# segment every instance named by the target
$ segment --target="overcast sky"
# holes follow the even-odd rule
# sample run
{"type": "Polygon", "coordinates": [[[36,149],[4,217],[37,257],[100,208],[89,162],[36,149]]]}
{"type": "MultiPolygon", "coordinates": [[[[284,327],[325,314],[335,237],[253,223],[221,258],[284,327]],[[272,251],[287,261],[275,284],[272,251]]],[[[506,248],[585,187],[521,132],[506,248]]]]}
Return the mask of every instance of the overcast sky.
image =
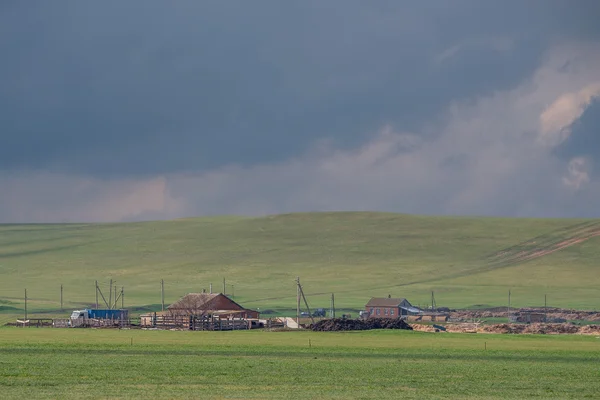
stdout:
{"type": "Polygon", "coordinates": [[[409,213],[600,218],[600,0],[436,1],[215,1],[40,1],[3,0],[0,4],[0,222],[128,221],[220,214],[259,215],[298,211],[371,210],[409,213]]]}

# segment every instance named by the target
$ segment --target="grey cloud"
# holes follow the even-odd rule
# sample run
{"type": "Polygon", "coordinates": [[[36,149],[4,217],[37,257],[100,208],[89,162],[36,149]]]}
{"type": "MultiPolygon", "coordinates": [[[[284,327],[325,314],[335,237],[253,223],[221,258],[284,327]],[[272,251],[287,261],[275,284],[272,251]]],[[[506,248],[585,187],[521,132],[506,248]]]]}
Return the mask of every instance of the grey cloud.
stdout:
{"type": "Polygon", "coordinates": [[[331,138],[340,146],[348,149],[367,142],[371,132],[386,123],[418,132],[451,102],[513,87],[530,75],[551,42],[565,37],[598,37],[600,28],[591,24],[595,2],[580,2],[576,8],[568,1],[512,1],[497,3],[470,1],[416,3],[407,1],[384,1],[371,4],[357,1],[331,2],[308,1],[297,4],[274,2],[201,2],[181,0],[177,6],[158,1],[82,3],[63,2],[11,3],[0,16],[0,49],[4,57],[0,70],[0,122],[3,138],[0,156],[1,169],[36,168],[102,177],[136,176],[207,170],[233,163],[247,165],[280,161],[305,153],[316,139],[331,138]],[[454,48],[461,49],[440,65],[435,58],[454,48]]]}
{"type": "Polygon", "coordinates": [[[600,180],[593,178],[591,159],[557,157],[555,149],[538,140],[543,131],[542,116],[555,101],[596,81],[600,72],[596,56],[598,47],[564,45],[552,50],[530,79],[518,87],[468,101],[454,103],[444,112],[436,135],[427,137],[418,133],[402,132],[390,126],[384,127],[367,143],[352,149],[342,149],[327,141],[315,144],[311,151],[280,163],[266,163],[250,167],[232,165],[203,172],[175,173],[144,180],[124,181],[91,181],[80,178],[30,175],[2,183],[16,198],[46,198],[43,206],[35,200],[25,204],[15,201],[3,210],[18,209],[17,218],[27,218],[28,209],[45,210],[28,218],[50,220],[58,215],[77,220],[87,216],[94,220],[133,220],[143,218],[164,218],[212,214],[229,214],[260,215],[290,211],[359,210],[381,210],[414,213],[531,216],[598,216],[595,199],[600,195],[600,180]],[[566,74],[561,67],[567,60],[576,67],[566,74]]]}
{"type": "Polygon", "coordinates": [[[512,1],[496,3],[458,0],[454,2],[301,2],[177,2],[177,7],[157,1],[84,3],[38,2],[34,8],[23,2],[2,3],[0,11],[0,136],[0,222],[23,222],[136,220],[227,213],[256,215],[293,211],[324,210],[377,210],[437,214],[444,213],[534,216],[594,216],[600,189],[593,167],[597,162],[598,105],[592,97],[572,108],[551,107],[600,82],[598,7],[597,1],[512,1]],[[554,132],[555,125],[544,125],[544,112],[567,127],[561,142],[543,145],[544,132],[554,132]]]}

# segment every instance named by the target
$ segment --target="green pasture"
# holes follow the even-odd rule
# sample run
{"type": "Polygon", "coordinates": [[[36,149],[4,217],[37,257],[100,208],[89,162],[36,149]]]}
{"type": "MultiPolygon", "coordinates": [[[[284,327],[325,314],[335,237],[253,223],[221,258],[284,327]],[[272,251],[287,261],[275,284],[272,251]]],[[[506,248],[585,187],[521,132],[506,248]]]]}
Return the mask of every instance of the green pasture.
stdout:
{"type": "Polygon", "coordinates": [[[208,291],[212,282],[214,291],[222,291],[224,277],[227,293],[247,307],[285,312],[295,309],[296,290],[294,280],[299,275],[312,308],[328,308],[331,293],[335,293],[337,308],[361,309],[371,296],[407,297],[414,305],[428,305],[433,290],[438,306],[459,307],[505,306],[510,288],[514,307],[542,305],[547,294],[549,306],[600,309],[600,237],[596,237],[552,254],[522,263],[493,263],[491,255],[535,237],[528,249],[560,238],[582,224],[600,222],[563,219],[526,219],[416,216],[382,213],[339,213],[291,214],[256,218],[234,217],[214,217],[155,222],[108,224],[0,225],[0,313],[22,314],[24,289],[28,291],[30,313],[41,312],[60,313],[60,284],[64,289],[64,315],[74,308],[92,305],[95,301],[94,286],[97,279],[107,298],[110,278],[125,290],[125,305],[135,312],[160,308],[160,280],[165,280],[165,303],[169,304],[188,292],[208,291]]]}
{"type": "Polygon", "coordinates": [[[0,328],[0,389],[3,399],[42,398],[166,398],[348,399],[449,399],[506,399],[541,398],[570,399],[597,398],[600,391],[600,339],[593,336],[547,336],[427,333],[404,331],[380,331],[339,333],[242,331],[234,332],[196,332],[31,328],[0,328]]]}

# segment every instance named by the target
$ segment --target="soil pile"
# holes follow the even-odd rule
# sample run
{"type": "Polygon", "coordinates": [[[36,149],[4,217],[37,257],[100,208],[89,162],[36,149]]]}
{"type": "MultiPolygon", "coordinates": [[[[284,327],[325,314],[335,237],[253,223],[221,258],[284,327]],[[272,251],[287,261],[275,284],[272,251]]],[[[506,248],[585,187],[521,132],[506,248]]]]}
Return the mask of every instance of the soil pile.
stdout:
{"type": "Polygon", "coordinates": [[[524,333],[545,334],[572,334],[577,333],[581,330],[579,326],[564,323],[560,324],[537,323],[528,325],[524,331],[524,333]]]}
{"type": "MultiPolygon", "coordinates": [[[[494,324],[490,325],[461,323],[449,324],[445,325],[447,332],[458,333],[489,333],[512,334],[571,334],[594,335],[600,335],[600,325],[594,325],[580,326],[568,323],[543,323],[521,324],[494,324]]],[[[414,324],[412,328],[416,331],[435,332],[435,327],[429,325],[414,324]]]]}
{"type": "MultiPolygon", "coordinates": [[[[542,323],[535,323],[526,325],[516,324],[506,324],[484,325],[480,327],[480,332],[511,334],[570,334],[581,333],[582,327],[571,324],[564,323],[560,324],[542,323]]],[[[586,328],[586,330],[592,331],[594,328],[586,328]]]]}
{"type": "Polygon", "coordinates": [[[599,335],[600,333],[600,325],[589,325],[580,327],[578,334],[586,334],[599,335]]]}
{"type": "MultiPolygon", "coordinates": [[[[577,320],[600,321],[600,313],[595,311],[586,311],[569,309],[551,308],[544,309],[539,307],[535,308],[529,307],[530,308],[511,309],[511,315],[517,317],[531,313],[546,314],[549,322],[561,322],[569,320],[577,320]]],[[[450,314],[451,320],[459,322],[464,321],[469,321],[475,319],[498,317],[506,318],[508,315],[508,310],[505,308],[495,308],[476,310],[453,310],[450,314]]]]}
{"type": "Polygon", "coordinates": [[[384,329],[396,329],[413,330],[413,328],[403,320],[399,319],[371,318],[365,320],[355,319],[341,319],[338,318],[334,319],[328,319],[320,321],[309,327],[312,331],[352,331],[361,330],[384,329]]]}

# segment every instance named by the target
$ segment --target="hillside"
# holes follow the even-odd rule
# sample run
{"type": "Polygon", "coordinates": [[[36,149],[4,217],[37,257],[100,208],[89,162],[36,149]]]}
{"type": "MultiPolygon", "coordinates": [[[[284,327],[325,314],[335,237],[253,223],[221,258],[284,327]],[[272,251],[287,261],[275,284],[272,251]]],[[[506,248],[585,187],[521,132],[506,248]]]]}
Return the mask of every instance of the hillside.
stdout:
{"type": "Polygon", "coordinates": [[[212,281],[214,291],[222,291],[222,279],[226,278],[227,292],[249,307],[264,309],[295,308],[295,277],[300,276],[312,307],[328,307],[330,294],[335,293],[337,307],[360,309],[371,296],[391,296],[406,297],[415,304],[428,304],[433,289],[439,306],[461,307],[505,305],[509,287],[514,305],[541,305],[547,293],[549,306],[600,309],[599,243],[600,221],[583,220],[434,217],[381,213],[306,213],[255,218],[233,217],[202,218],[157,222],[106,224],[0,225],[0,311],[21,313],[23,289],[27,287],[30,311],[59,309],[60,284],[64,286],[64,302],[66,310],[94,303],[94,283],[97,279],[107,295],[109,279],[114,279],[118,287],[124,286],[126,306],[155,307],[160,303],[160,280],[165,279],[165,302],[169,304],[188,292],[207,290],[212,281]]]}

